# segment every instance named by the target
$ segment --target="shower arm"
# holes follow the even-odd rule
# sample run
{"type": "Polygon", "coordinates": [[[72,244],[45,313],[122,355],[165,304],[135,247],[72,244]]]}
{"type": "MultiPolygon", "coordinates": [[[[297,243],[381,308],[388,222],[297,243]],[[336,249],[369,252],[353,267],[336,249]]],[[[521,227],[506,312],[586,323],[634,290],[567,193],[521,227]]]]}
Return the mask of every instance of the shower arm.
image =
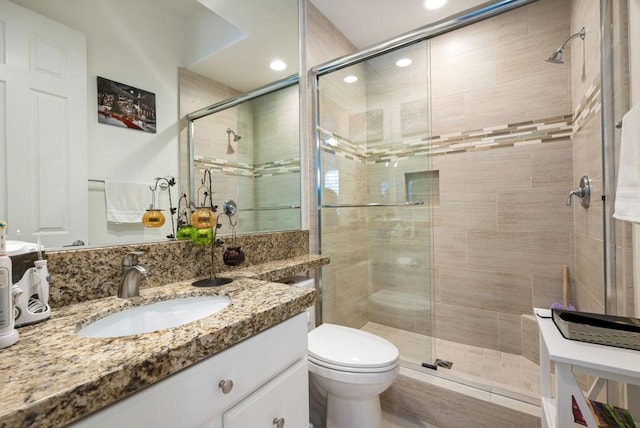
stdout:
{"type": "Polygon", "coordinates": [[[564,50],[565,47],[573,40],[578,37],[579,37],[583,40],[585,39],[586,31],[585,27],[582,27],[580,31],[570,36],[562,45],[559,49],[560,50],[564,50]]]}

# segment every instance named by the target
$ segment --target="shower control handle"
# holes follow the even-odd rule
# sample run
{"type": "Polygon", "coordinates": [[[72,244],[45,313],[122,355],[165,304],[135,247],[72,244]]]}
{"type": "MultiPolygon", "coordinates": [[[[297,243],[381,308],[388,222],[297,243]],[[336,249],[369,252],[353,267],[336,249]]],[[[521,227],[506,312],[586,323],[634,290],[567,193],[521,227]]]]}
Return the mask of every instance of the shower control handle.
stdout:
{"type": "Polygon", "coordinates": [[[569,193],[566,200],[566,205],[569,206],[571,205],[571,200],[572,196],[576,196],[580,199],[580,203],[583,208],[588,208],[590,205],[591,185],[588,176],[584,175],[580,180],[579,187],[578,187],[571,191],[569,193]]]}

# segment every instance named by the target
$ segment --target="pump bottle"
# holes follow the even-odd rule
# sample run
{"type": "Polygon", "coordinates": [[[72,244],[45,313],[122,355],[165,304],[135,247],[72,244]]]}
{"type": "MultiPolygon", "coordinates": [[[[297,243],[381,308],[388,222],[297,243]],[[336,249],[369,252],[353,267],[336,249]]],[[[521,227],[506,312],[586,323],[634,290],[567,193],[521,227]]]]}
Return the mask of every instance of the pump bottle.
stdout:
{"type": "Polygon", "coordinates": [[[15,319],[12,274],[12,263],[10,258],[6,252],[6,222],[0,220],[0,348],[4,348],[12,345],[18,341],[18,333],[14,326],[15,319]]]}

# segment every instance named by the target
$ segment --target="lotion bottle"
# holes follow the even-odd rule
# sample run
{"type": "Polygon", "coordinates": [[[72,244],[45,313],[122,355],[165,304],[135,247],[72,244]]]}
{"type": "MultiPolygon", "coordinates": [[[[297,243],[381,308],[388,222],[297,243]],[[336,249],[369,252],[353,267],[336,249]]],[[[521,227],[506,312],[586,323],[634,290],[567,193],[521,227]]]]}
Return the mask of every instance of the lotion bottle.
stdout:
{"type": "Polygon", "coordinates": [[[10,258],[6,252],[6,222],[0,220],[0,348],[4,348],[12,345],[18,341],[18,333],[14,326],[15,321],[12,276],[12,263],[10,258]]]}

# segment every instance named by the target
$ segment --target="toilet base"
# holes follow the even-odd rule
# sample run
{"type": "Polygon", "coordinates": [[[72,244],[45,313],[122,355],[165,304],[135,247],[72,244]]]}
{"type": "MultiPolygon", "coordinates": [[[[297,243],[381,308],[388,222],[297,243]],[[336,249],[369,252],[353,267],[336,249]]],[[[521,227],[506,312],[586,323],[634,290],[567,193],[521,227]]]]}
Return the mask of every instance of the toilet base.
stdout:
{"type": "Polygon", "coordinates": [[[379,395],[369,399],[359,400],[352,400],[338,397],[328,392],[327,399],[327,413],[326,428],[350,428],[357,427],[378,428],[382,428],[382,416],[379,395]]]}

